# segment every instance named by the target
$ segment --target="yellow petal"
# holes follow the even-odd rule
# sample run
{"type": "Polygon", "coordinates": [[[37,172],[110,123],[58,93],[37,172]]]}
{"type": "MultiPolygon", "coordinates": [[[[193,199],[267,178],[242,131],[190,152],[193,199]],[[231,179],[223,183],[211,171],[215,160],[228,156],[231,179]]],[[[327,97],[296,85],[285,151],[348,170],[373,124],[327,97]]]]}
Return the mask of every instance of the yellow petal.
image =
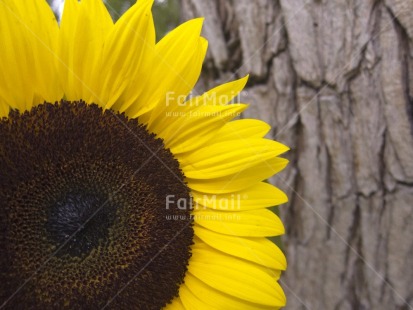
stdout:
{"type": "Polygon", "coordinates": [[[59,77],[65,93],[65,97],[69,100],[75,100],[80,99],[76,94],[76,90],[75,83],[83,81],[83,77],[79,76],[79,72],[76,72],[74,66],[74,58],[79,54],[75,52],[78,50],[76,44],[75,30],[78,23],[79,13],[79,2],[75,0],[66,0],[64,6],[64,8],[60,25],[59,40],[58,53],[59,57],[56,61],[59,72],[59,77]]]}
{"type": "Polygon", "coordinates": [[[249,168],[242,170],[232,175],[224,177],[204,180],[205,179],[194,179],[188,178],[187,180],[189,188],[202,193],[208,193],[219,194],[230,193],[240,191],[248,187],[256,185],[259,182],[270,177],[285,168],[288,162],[286,159],[276,157],[249,168]]]}
{"type": "Polygon", "coordinates": [[[0,1],[0,48],[2,52],[2,56],[0,59],[0,90],[1,96],[5,102],[13,108],[22,111],[30,109],[33,103],[33,85],[28,81],[29,74],[25,68],[29,68],[29,62],[28,58],[33,58],[29,55],[30,51],[24,39],[25,35],[21,25],[9,15],[4,3],[0,1]]]}
{"type": "Polygon", "coordinates": [[[216,309],[216,308],[202,301],[196,296],[200,295],[197,293],[193,293],[189,290],[185,284],[183,284],[180,288],[179,294],[183,304],[186,309],[207,310],[212,309],[212,310],[216,309]]]}
{"type": "Polygon", "coordinates": [[[197,225],[195,225],[194,228],[195,235],[212,247],[227,254],[234,256],[274,269],[285,270],[287,266],[285,255],[282,252],[273,242],[265,238],[251,238],[223,235],[224,234],[214,232],[197,225]]]}
{"type": "Polygon", "coordinates": [[[279,217],[271,211],[266,209],[236,212],[223,212],[206,209],[207,210],[197,210],[193,212],[195,223],[213,231],[220,233],[234,236],[257,237],[277,236],[285,233],[284,227],[279,217]]]}
{"type": "Polygon", "coordinates": [[[193,179],[205,179],[218,178],[236,173],[240,170],[244,170],[283,153],[289,148],[278,142],[266,139],[248,139],[245,143],[241,144],[239,140],[233,140],[209,145],[185,156],[180,161],[182,169],[186,177],[193,179]]]}
{"type": "Polygon", "coordinates": [[[101,104],[106,108],[110,108],[116,103],[117,106],[122,106],[127,100],[131,100],[128,92],[130,88],[134,88],[135,93],[141,93],[144,89],[144,83],[148,78],[152,61],[152,57],[155,47],[155,34],[151,8],[153,0],[141,0],[130,8],[126,13],[122,15],[106,38],[98,70],[95,71],[93,77],[95,84],[91,89],[96,89],[91,101],[101,104]],[[134,84],[139,75],[142,84],[134,84]]]}
{"type": "Polygon", "coordinates": [[[58,27],[52,11],[45,1],[27,0],[29,1],[0,1],[0,48],[2,52],[0,60],[0,96],[2,103],[21,111],[28,110],[34,105],[41,103],[46,100],[51,102],[61,99],[62,91],[59,85],[53,59],[56,59],[56,47],[58,27]]]}
{"type": "Polygon", "coordinates": [[[33,102],[34,105],[41,103],[44,101],[52,102],[61,99],[62,93],[57,76],[57,71],[54,62],[50,60],[58,58],[57,51],[58,25],[53,13],[48,5],[45,1],[40,1],[31,0],[24,1],[24,5],[18,6],[21,10],[21,15],[27,31],[27,37],[31,42],[30,44],[32,49],[34,61],[28,69],[32,75],[30,80],[35,86],[35,97],[38,97],[38,101],[33,102]]]}
{"type": "MultiPolygon", "coordinates": [[[[172,106],[183,102],[185,98],[193,88],[199,76],[206,50],[206,41],[200,37],[203,20],[199,18],[187,22],[181,25],[169,33],[156,45],[154,57],[151,63],[151,73],[150,82],[145,92],[138,100],[143,104],[150,106],[156,106],[156,110],[152,111],[148,120],[150,130],[157,133],[156,126],[160,126],[156,120],[159,115],[164,122],[165,112],[172,106]],[[169,94],[171,99],[166,102],[169,94]]],[[[132,105],[127,111],[128,115],[135,117],[140,115],[132,105]]]]}
{"type": "MultiPolygon", "coordinates": [[[[227,105],[244,87],[248,77],[221,85],[207,92],[200,96],[195,97],[181,104],[170,106],[165,113],[169,122],[164,122],[158,121],[156,127],[151,128],[161,137],[165,140],[169,148],[171,148],[174,154],[192,151],[216,136],[216,131],[223,127],[232,118],[239,115],[243,109],[234,111],[234,115],[231,115],[231,109],[240,105],[233,104],[228,106],[227,105]]],[[[168,93],[168,98],[175,95],[168,93]]],[[[169,106],[169,101],[167,98],[167,105],[169,106]]],[[[242,105],[245,109],[247,105],[242,105]]]]}
{"type": "MultiPolygon", "coordinates": [[[[247,105],[241,104],[233,104],[225,106],[203,106],[195,110],[188,112],[183,115],[178,115],[175,121],[163,131],[157,134],[165,140],[166,147],[170,148],[173,154],[179,157],[178,153],[188,152],[197,149],[215,136],[220,128],[228,121],[239,115],[243,111],[247,108],[247,105]]],[[[173,115],[171,117],[167,116],[168,122],[170,122],[173,115]]],[[[186,158],[185,154],[182,158],[186,158]]]]}
{"type": "Polygon", "coordinates": [[[233,100],[241,91],[245,86],[248,80],[248,76],[231,82],[220,85],[208,91],[200,96],[194,97],[186,101],[184,105],[189,107],[209,105],[225,105],[233,100]]]}
{"type": "Polygon", "coordinates": [[[97,68],[105,40],[108,34],[113,27],[113,23],[109,14],[102,1],[98,0],[84,0],[80,2],[76,0],[67,0],[65,4],[60,27],[59,40],[59,57],[57,64],[62,85],[64,89],[66,99],[71,101],[83,99],[88,101],[92,97],[97,97],[93,73],[100,70],[97,68]]]}
{"type": "Polygon", "coordinates": [[[270,184],[261,181],[260,183],[241,191],[225,194],[206,194],[193,191],[191,193],[195,203],[211,209],[223,211],[242,211],[266,208],[286,203],[288,199],[284,192],[283,192],[276,187],[270,184]]]}
{"type": "Polygon", "coordinates": [[[202,301],[208,304],[212,307],[219,309],[226,310],[256,310],[260,309],[265,310],[274,310],[274,307],[269,307],[246,301],[233,296],[231,296],[215,289],[208,285],[189,273],[185,276],[185,284],[188,289],[202,301]]]}
{"type": "Polygon", "coordinates": [[[259,120],[249,119],[243,119],[230,122],[224,125],[220,130],[212,142],[217,143],[222,142],[239,139],[242,140],[250,138],[261,138],[265,136],[269,132],[271,128],[268,124],[264,122],[259,120]]]}
{"type": "Polygon", "coordinates": [[[215,289],[224,293],[250,302],[268,306],[274,306],[279,307],[285,305],[286,299],[282,289],[277,282],[276,279],[256,265],[234,257],[216,251],[209,247],[200,247],[195,245],[192,251],[192,255],[188,269],[191,274],[215,289]]]}

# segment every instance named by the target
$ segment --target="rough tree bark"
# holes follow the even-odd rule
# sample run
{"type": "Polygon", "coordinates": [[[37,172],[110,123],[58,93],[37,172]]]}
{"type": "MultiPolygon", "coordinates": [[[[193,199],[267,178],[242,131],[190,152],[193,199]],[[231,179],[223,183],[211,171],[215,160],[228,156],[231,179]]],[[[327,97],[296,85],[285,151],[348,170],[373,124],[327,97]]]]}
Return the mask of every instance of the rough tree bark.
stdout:
{"type": "Polygon", "coordinates": [[[255,0],[182,0],[183,17],[205,16],[204,35],[210,42],[206,64],[199,86],[204,89],[249,73],[251,78],[242,101],[253,103],[244,117],[258,117],[273,125],[272,137],[292,147],[287,157],[292,161],[287,170],[272,181],[288,193],[291,201],[280,209],[288,232],[283,240],[290,267],[281,279],[288,298],[287,309],[413,309],[413,61],[413,1],[409,0],[255,0]]]}

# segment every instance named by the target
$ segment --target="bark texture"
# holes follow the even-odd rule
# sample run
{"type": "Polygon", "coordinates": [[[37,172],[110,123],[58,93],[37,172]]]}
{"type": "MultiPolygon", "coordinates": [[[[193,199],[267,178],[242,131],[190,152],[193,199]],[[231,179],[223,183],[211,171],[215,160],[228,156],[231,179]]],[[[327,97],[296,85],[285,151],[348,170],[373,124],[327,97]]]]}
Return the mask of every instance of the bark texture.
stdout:
{"type": "Polygon", "coordinates": [[[287,309],[413,309],[413,0],[254,0],[181,0],[184,19],[205,15],[204,35],[210,42],[206,65],[198,87],[204,89],[250,73],[250,82],[241,99],[252,104],[244,116],[263,119],[273,126],[271,137],[292,147],[287,157],[292,161],[287,170],[272,180],[277,185],[288,193],[291,202],[280,208],[287,231],[284,241],[289,267],[281,280],[288,297],[287,309]]]}

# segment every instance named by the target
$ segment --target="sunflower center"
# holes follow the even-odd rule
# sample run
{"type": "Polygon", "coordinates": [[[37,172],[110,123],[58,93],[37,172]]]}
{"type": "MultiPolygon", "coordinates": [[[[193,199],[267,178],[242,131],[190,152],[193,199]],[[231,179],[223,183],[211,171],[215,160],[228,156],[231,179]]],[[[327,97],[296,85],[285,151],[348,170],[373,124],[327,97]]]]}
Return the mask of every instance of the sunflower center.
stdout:
{"type": "Polygon", "coordinates": [[[0,121],[0,242],[0,305],[13,309],[99,308],[118,309],[160,309],[175,297],[186,273],[193,236],[192,222],[189,209],[179,208],[176,202],[191,199],[178,162],[164,144],[136,120],[81,102],[62,102],[53,104],[45,103],[23,113],[14,111],[0,121]]]}
{"type": "Polygon", "coordinates": [[[58,247],[64,247],[56,254],[61,256],[67,254],[74,256],[80,256],[88,253],[94,248],[98,247],[99,243],[105,242],[108,237],[108,231],[114,222],[116,207],[112,205],[107,205],[108,201],[101,195],[96,195],[96,193],[87,193],[80,191],[73,191],[67,193],[51,207],[46,225],[46,229],[49,233],[51,238],[58,247]]]}

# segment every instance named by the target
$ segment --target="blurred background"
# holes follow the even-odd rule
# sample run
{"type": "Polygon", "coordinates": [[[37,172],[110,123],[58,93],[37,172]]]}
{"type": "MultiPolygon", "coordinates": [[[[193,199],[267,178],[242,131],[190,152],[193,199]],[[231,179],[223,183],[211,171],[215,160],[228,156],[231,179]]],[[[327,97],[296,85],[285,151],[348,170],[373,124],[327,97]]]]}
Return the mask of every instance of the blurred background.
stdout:
{"type": "MultiPolygon", "coordinates": [[[[291,147],[288,157],[291,163],[284,172],[270,180],[286,192],[291,200],[279,209],[286,227],[282,242],[290,266],[280,280],[288,298],[287,309],[395,309],[404,310],[413,309],[413,35],[413,1],[399,0],[208,0],[156,0],[153,10],[158,39],[181,22],[200,15],[206,17],[203,34],[209,41],[209,50],[198,86],[199,92],[250,73],[250,80],[246,89],[242,94],[242,101],[251,103],[251,108],[242,116],[262,119],[273,126],[270,137],[291,147]]],[[[115,21],[135,0],[107,0],[106,3],[115,21]]],[[[58,17],[62,9],[62,0],[49,1],[58,17]]]]}

